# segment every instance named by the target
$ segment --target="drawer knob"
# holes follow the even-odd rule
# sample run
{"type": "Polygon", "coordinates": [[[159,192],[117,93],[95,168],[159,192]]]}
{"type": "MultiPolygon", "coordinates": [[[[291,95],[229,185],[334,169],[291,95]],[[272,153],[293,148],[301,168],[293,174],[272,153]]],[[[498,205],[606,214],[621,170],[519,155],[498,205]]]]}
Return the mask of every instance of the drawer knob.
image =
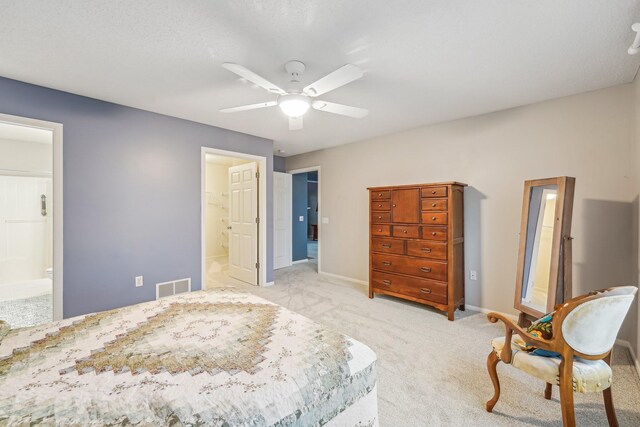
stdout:
{"type": "Polygon", "coordinates": [[[420,250],[423,252],[427,253],[431,253],[432,250],[430,249],[432,248],[424,247],[420,250]]]}
{"type": "Polygon", "coordinates": [[[379,227],[378,232],[382,232],[382,229],[380,228],[379,227]]]}
{"type": "Polygon", "coordinates": [[[436,191],[434,190],[430,193],[434,195],[436,194],[436,191]]]}
{"type": "Polygon", "coordinates": [[[437,219],[434,215],[431,219],[434,221],[437,219]]]}
{"type": "Polygon", "coordinates": [[[391,266],[392,263],[387,261],[385,261],[384,260],[383,265],[387,266],[391,266]]]}
{"type": "Polygon", "coordinates": [[[436,203],[434,203],[430,206],[435,207],[436,207],[436,203]]]}
{"type": "Polygon", "coordinates": [[[420,270],[424,272],[429,273],[431,272],[431,268],[427,267],[421,267],[420,270]]]}
{"type": "Polygon", "coordinates": [[[381,217],[383,216],[378,216],[379,219],[383,218],[381,217]]]}
{"type": "Polygon", "coordinates": [[[436,236],[437,233],[435,232],[430,233],[433,235],[431,236],[436,236]]]}
{"type": "Polygon", "coordinates": [[[394,204],[393,203],[393,207],[396,207],[398,205],[394,204]]]}
{"type": "Polygon", "coordinates": [[[383,280],[382,283],[386,285],[391,285],[391,281],[389,280],[383,280]]]}
{"type": "Polygon", "coordinates": [[[378,207],[382,207],[382,205],[380,204],[378,204],[378,207]]]}
{"type": "Polygon", "coordinates": [[[407,230],[403,230],[403,231],[406,235],[407,231],[407,230]]]}
{"type": "Polygon", "coordinates": [[[382,247],[385,248],[391,248],[391,244],[383,244],[382,247]]]}
{"type": "Polygon", "coordinates": [[[426,288],[421,288],[420,291],[421,292],[426,294],[430,294],[431,292],[431,290],[426,288]]]}
{"type": "Polygon", "coordinates": [[[382,195],[382,193],[379,193],[380,198],[382,195]]]}

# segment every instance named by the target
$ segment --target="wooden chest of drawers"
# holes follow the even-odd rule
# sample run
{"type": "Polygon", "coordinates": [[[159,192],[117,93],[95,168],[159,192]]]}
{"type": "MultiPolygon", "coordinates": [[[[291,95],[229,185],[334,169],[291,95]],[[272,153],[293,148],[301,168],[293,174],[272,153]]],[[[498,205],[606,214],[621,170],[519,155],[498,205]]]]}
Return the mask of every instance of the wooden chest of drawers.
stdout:
{"type": "Polygon", "coordinates": [[[464,311],[464,251],[463,196],[465,184],[454,182],[423,184],[369,188],[370,196],[370,254],[369,297],[373,298],[375,293],[385,294],[426,304],[447,312],[449,320],[453,320],[456,307],[464,311]]]}

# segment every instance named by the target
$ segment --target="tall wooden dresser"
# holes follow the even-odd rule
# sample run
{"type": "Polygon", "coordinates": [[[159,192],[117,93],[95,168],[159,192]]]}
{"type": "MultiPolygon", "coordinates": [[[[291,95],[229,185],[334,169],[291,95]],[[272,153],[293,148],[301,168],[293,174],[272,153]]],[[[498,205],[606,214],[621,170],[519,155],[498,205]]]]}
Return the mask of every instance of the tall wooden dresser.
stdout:
{"type": "Polygon", "coordinates": [[[448,313],[448,319],[453,321],[455,308],[464,309],[464,251],[463,196],[465,184],[456,182],[368,188],[370,195],[370,249],[369,298],[373,298],[375,293],[384,294],[426,304],[448,313]]]}

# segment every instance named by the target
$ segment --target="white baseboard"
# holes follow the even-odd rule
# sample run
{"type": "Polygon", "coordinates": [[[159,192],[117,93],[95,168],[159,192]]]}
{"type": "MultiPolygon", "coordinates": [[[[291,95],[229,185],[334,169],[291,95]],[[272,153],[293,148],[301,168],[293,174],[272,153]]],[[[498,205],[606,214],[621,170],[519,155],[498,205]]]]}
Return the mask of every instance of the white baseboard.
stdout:
{"type": "Polygon", "coordinates": [[[620,339],[616,339],[616,344],[625,347],[629,350],[636,369],[639,375],[640,375],[640,361],[635,353],[634,349],[633,348],[630,343],[626,340],[620,339]]]}
{"type": "Polygon", "coordinates": [[[276,283],[273,281],[269,282],[268,282],[263,285],[263,287],[269,287],[274,285],[276,283]]]}
{"type": "Polygon", "coordinates": [[[303,263],[305,263],[309,261],[308,259],[301,259],[303,260],[292,261],[292,265],[303,263]]]}
{"type": "Polygon", "coordinates": [[[326,272],[319,272],[319,275],[338,279],[346,281],[351,283],[355,283],[363,286],[367,286],[370,284],[366,281],[365,281],[348,277],[326,272]]]}
{"type": "Polygon", "coordinates": [[[489,309],[468,304],[465,303],[465,308],[473,311],[477,311],[484,314],[489,314],[487,313],[494,312],[500,314],[506,317],[517,321],[518,316],[511,313],[507,313],[496,310],[489,309]]]}

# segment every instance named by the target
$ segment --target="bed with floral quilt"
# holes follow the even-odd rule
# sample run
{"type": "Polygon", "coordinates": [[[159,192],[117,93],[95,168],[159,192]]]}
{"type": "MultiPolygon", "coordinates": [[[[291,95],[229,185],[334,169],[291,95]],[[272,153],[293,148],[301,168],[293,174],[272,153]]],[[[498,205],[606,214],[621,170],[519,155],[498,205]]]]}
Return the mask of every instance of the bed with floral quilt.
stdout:
{"type": "Polygon", "coordinates": [[[0,331],[0,425],[127,425],[146,426],[169,425],[254,426],[378,426],[376,387],[375,353],[363,344],[259,297],[229,287],[180,295],[118,309],[81,316],[34,327],[0,331]]]}

